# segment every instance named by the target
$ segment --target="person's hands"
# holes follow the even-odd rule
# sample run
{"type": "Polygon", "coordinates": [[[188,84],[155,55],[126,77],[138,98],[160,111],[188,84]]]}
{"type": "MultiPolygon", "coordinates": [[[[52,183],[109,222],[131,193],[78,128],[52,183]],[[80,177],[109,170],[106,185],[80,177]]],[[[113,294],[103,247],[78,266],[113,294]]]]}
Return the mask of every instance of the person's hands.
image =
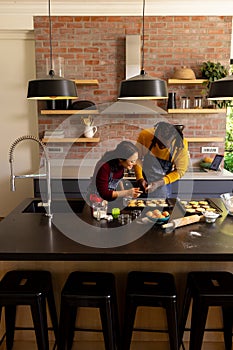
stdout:
{"type": "Polygon", "coordinates": [[[140,196],[142,192],[141,190],[140,192],[140,188],[133,188],[135,187],[132,188],[126,191],[128,191],[127,197],[128,196],[132,198],[136,198],[140,196]]]}
{"type": "Polygon", "coordinates": [[[142,178],[137,181],[137,182],[140,189],[144,192],[146,192],[146,187],[147,189],[148,185],[147,181],[143,178],[142,178]]]}
{"type": "Polygon", "coordinates": [[[156,190],[160,187],[164,185],[165,184],[163,179],[153,182],[147,186],[146,191],[148,193],[154,192],[156,190]]]}

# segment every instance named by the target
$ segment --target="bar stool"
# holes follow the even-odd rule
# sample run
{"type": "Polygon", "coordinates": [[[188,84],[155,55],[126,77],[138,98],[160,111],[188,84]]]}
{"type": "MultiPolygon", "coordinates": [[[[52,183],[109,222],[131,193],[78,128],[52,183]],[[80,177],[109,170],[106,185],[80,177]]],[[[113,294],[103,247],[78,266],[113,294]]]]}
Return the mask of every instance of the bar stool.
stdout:
{"type": "MultiPolygon", "coordinates": [[[[178,330],[177,307],[177,297],[174,276],[168,273],[152,272],[145,272],[131,271],[128,275],[126,294],[126,302],[123,333],[123,350],[129,350],[133,331],[154,331],[140,328],[134,328],[134,324],[137,307],[141,306],[162,307],[166,309],[166,313],[168,326],[168,330],[171,350],[178,350],[178,330]]],[[[160,330],[153,330],[156,332],[163,332],[160,330]]]]}
{"type": "Polygon", "coordinates": [[[188,274],[183,306],[180,325],[180,342],[183,346],[182,340],[189,311],[191,300],[193,301],[191,323],[189,349],[192,350],[201,350],[208,310],[209,306],[219,306],[222,308],[223,320],[223,327],[225,346],[225,350],[232,350],[232,337],[233,315],[233,275],[228,272],[216,271],[202,272],[196,271],[198,272],[191,272],[188,274]]]}
{"type": "Polygon", "coordinates": [[[13,346],[15,329],[29,330],[34,329],[35,331],[38,350],[49,350],[48,331],[46,305],[46,300],[48,305],[52,324],[56,340],[58,336],[58,322],[54,298],[51,274],[47,271],[18,270],[14,270],[6,273],[0,282],[0,318],[1,316],[2,307],[5,307],[6,340],[6,346],[7,350],[11,350],[13,346]],[[16,315],[16,308],[20,305],[26,305],[30,306],[34,327],[15,327],[16,315]]]}
{"type": "Polygon", "coordinates": [[[60,324],[59,333],[60,337],[58,346],[58,350],[71,350],[73,342],[74,332],[78,330],[81,331],[103,331],[105,347],[106,350],[120,350],[118,343],[120,338],[119,333],[119,326],[117,305],[115,281],[115,277],[112,273],[100,272],[83,272],[73,271],[68,277],[63,288],[61,295],[60,324]],[[102,328],[101,330],[86,329],[75,327],[77,312],[79,307],[88,307],[99,308],[101,318],[102,328]]]}

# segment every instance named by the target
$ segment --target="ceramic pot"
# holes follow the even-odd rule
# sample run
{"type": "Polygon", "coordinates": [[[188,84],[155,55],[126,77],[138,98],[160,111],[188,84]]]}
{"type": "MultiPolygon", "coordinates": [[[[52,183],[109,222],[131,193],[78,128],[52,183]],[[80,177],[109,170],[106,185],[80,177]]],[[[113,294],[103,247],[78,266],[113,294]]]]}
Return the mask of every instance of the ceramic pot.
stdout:
{"type": "Polygon", "coordinates": [[[86,126],[84,130],[84,136],[88,138],[92,138],[95,134],[97,131],[97,127],[95,126],[86,126]]]}

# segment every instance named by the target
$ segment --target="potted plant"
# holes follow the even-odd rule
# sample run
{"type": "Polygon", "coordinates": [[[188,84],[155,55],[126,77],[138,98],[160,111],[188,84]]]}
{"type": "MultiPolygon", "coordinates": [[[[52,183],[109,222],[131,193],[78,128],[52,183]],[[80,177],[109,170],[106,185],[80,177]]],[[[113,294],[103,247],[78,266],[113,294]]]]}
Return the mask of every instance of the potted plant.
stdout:
{"type": "MultiPolygon", "coordinates": [[[[227,76],[228,72],[227,68],[220,63],[221,62],[217,62],[205,61],[207,62],[203,62],[201,67],[200,68],[202,74],[202,78],[207,80],[207,81],[203,83],[205,89],[201,92],[207,97],[211,82],[218,80],[227,76]]],[[[228,101],[214,101],[212,102],[220,108],[224,108],[228,106],[228,101]]]]}

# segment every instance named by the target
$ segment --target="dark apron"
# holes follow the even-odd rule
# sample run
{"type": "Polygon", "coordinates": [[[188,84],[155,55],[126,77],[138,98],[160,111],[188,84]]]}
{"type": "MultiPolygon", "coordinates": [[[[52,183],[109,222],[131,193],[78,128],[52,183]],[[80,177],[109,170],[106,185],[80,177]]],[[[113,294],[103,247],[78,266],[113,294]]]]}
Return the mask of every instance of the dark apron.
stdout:
{"type": "MultiPolygon", "coordinates": [[[[144,157],[143,162],[143,175],[149,185],[152,181],[153,182],[157,181],[161,179],[167,174],[171,172],[173,167],[172,160],[172,151],[169,156],[169,160],[160,159],[160,158],[154,156],[151,152],[151,150],[154,146],[154,139],[153,139],[147,153],[144,157]]],[[[160,187],[154,191],[149,193],[147,197],[154,198],[167,198],[169,195],[169,185],[165,185],[160,187]]]]}
{"type": "Polygon", "coordinates": [[[109,176],[108,183],[108,190],[116,191],[120,181],[122,180],[120,179],[115,179],[113,178],[113,174],[111,171],[109,176]]]}
{"type": "MultiPolygon", "coordinates": [[[[93,178],[88,188],[86,198],[87,202],[90,202],[90,196],[93,195],[97,195],[97,197],[101,198],[96,187],[94,179],[93,178]]],[[[110,172],[109,178],[108,181],[108,190],[116,191],[120,181],[122,180],[120,179],[114,179],[113,176],[113,172],[110,172]]]]}

